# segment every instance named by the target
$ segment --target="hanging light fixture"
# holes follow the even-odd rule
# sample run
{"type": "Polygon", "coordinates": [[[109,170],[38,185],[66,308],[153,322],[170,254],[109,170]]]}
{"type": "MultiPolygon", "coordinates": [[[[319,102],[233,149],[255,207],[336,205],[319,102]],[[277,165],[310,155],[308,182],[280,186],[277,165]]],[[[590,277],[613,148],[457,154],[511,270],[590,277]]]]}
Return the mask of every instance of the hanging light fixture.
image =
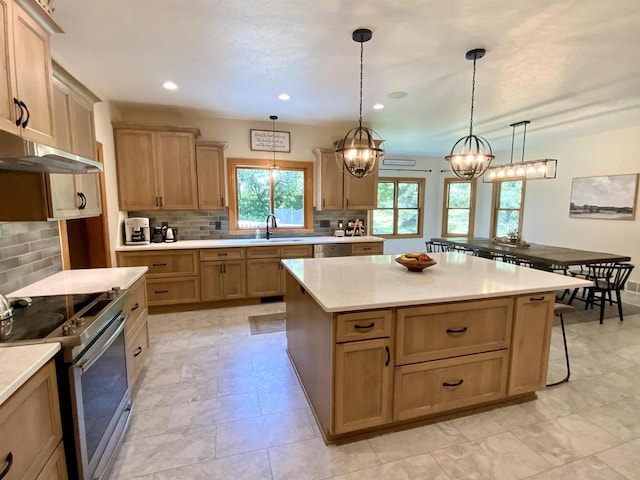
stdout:
{"type": "Polygon", "coordinates": [[[475,87],[476,61],[484,56],[486,52],[485,49],[478,48],[471,50],[466,53],[466,59],[473,60],[473,73],[471,103],[470,126],[469,135],[461,138],[455,143],[449,155],[444,158],[450,163],[450,170],[457,177],[464,180],[468,180],[477,178],[483,174],[493,159],[495,158],[492,152],[490,144],[483,138],[473,134],[473,120],[475,87]]]}
{"type": "Polygon", "coordinates": [[[353,40],[360,43],[360,89],[359,126],[348,131],[344,137],[336,142],[336,160],[341,168],[345,168],[350,175],[359,178],[365,177],[373,173],[375,167],[377,162],[382,160],[385,152],[381,145],[383,142],[374,130],[362,126],[363,69],[363,44],[372,38],[372,32],[368,29],[357,29],[352,34],[353,40]]]}
{"type": "Polygon", "coordinates": [[[269,117],[272,121],[272,145],[273,159],[273,163],[270,168],[270,173],[271,177],[275,177],[279,168],[276,164],[276,146],[275,125],[275,121],[279,117],[275,115],[272,115],[269,117]]]}
{"type": "Polygon", "coordinates": [[[490,166],[485,172],[483,178],[483,183],[488,183],[509,180],[518,180],[525,179],[529,180],[540,179],[551,179],[556,178],[557,160],[553,159],[545,159],[529,161],[524,161],[524,154],[526,138],[526,129],[530,121],[522,121],[510,125],[512,128],[512,137],[511,156],[510,163],[505,165],[498,165],[490,166]],[[524,127],[522,146],[522,157],[521,162],[513,163],[515,129],[520,126],[524,127]]]}

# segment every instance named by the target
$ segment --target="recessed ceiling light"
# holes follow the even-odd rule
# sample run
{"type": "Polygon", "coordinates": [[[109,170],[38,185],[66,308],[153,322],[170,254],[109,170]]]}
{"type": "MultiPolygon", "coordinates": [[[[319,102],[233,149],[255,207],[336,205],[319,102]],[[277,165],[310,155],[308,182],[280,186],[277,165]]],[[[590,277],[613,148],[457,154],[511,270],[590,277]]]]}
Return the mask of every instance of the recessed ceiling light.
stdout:
{"type": "Polygon", "coordinates": [[[283,101],[289,100],[290,99],[290,95],[286,93],[282,93],[278,95],[278,98],[283,101]]]}
{"type": "Polygon", "coordinates": [[[384,108],[385,106],[383,104],[379,103],[373,105],[373,109],[380,110],[384,108]]]}
{"type": "Polygon", "coordinates": [[[167,81],[163,83],[163,87],[168,90],[177,90],[178,87],[177,86],[174,82],[170,81],[167,81]]]}
{"type": "Polygon", "coordinates": [[[391,92],[386,96],[390,99],[398,99],[406,97],[408,94],[407,92],[401,91],[394,91],[396,92],[391,92]]]}

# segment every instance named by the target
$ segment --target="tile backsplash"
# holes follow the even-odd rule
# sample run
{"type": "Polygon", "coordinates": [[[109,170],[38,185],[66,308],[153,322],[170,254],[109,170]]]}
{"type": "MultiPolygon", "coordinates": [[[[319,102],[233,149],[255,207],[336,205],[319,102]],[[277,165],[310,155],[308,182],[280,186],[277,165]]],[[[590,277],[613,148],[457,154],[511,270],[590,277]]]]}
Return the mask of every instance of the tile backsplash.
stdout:
{"type": "Polygon", "coordinates": [[[6,294],[47,277],[62,270],[61,250],[58,224],[55,220],[51,222],[12,222],[0,223],[0,293],[6,294]]]}
{"type": "MultiPolygon", "coordinates": [[[[167,222],[169,226],[178,228],[178,240],[193,240],[252,237],[256,234],[252,232],[245,235],[230,235],[228,210],[223,211],[144,211],[128,212],[128,217],[146,217],[150,219],[151,228],[161,226],[162,222],[167,222]]],[[[367,211],[314,211],[314,232],[299,236],[321,236],[332,235],[337,228],[338,220],[342,220],[345,225],[348,218],[360,218],[366,225],[367,211]],[[326,228],[327,220],[329,226],[326,228]]],[[[264,224],[260,229],[264,231],[264,224]]],[[[274,233],[278,235],[277,228],[274,233]]]]}

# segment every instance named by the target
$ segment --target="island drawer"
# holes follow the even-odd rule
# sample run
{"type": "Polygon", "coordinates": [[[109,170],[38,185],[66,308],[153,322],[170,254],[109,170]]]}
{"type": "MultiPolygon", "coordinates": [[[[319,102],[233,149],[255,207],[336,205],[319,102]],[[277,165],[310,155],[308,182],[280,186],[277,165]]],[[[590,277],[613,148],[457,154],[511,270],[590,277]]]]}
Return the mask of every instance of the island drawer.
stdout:
{"type": "Polygon", "coordinates": [[[372,311],[341,314],[336,315],[336,342],[339,343],[369,339],[390,337],[392,330],[392,310],[381,310],[379,311],[372,311]]]}
{"type": "Polygon", "coordinates": [[[139,323],[142,317],[141,317],[147,307],[146,288],[145,278],[141,277],[133,286],[129,288],[129,295],[125,302],[124,311],[129,314],[129,317],[125,328],[128,332],[134,330],[139,323]]]}
{"type": "Polygon", "coordinates": [[[383,254],[383,242],[375,242],[373,243],[355,243],[351,245],[351,255],[355,256],[358,255],[376,255],[383,254]]]}
{"type": "Polygon", "coordinates": [[[401,308],[397,309],[396,366],[508,348],[510,342],[513,312],[513,298],[487,300],[419,307],[401,308]]]}
{"type": "Polygon", "coordinates": [[[193,274],[199,274],[199,259],[197,250],[171,250],[173,251],[155,252],[118,252],[118,262],[119,266],[147,266],[148,270],[146,274],[147,278],[177,276],[193,274]]]}
{"type": "Polygon", "coordinates": [[[147,280],[147,294],[149,306],[178,304],[181,303],[194,303],[200,301],[200,284],[199,277],[184,277],[182,278],[152,279],[147,280]]]}
{"type": "Polygon", "coordinates": [[[240,260],[245,258],[245,248],[223,248],[219,249],[200,249],[200,261],[210,261],[214,260],[218,261],[235,260],[240,260]]]}
{"type": "Polygon", "coordinates": [[[508,364],[508,351],[504,350],[404,366],[396,367],[395,372],[394,405],[394,421],[406,420],[476,404],[497,400],[506,397],[506,388],[508,364]]]}

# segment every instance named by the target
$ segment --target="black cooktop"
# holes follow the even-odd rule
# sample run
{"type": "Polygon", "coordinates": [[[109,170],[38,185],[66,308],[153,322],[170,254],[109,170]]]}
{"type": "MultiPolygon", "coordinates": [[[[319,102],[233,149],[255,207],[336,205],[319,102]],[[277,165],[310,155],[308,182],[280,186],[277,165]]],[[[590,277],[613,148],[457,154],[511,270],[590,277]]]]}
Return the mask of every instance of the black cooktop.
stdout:
{"type": "Polygon", "coordinates": [[[5,343],[45,338],[58,327],[103,294],[101,293],[91,293],[89,294],[57,295],[36,297],[30,297],[31,303],[21,300],[15,300],[11,302],[16,314],[9,319],[0,321],[0,343],[5,343]]]}

